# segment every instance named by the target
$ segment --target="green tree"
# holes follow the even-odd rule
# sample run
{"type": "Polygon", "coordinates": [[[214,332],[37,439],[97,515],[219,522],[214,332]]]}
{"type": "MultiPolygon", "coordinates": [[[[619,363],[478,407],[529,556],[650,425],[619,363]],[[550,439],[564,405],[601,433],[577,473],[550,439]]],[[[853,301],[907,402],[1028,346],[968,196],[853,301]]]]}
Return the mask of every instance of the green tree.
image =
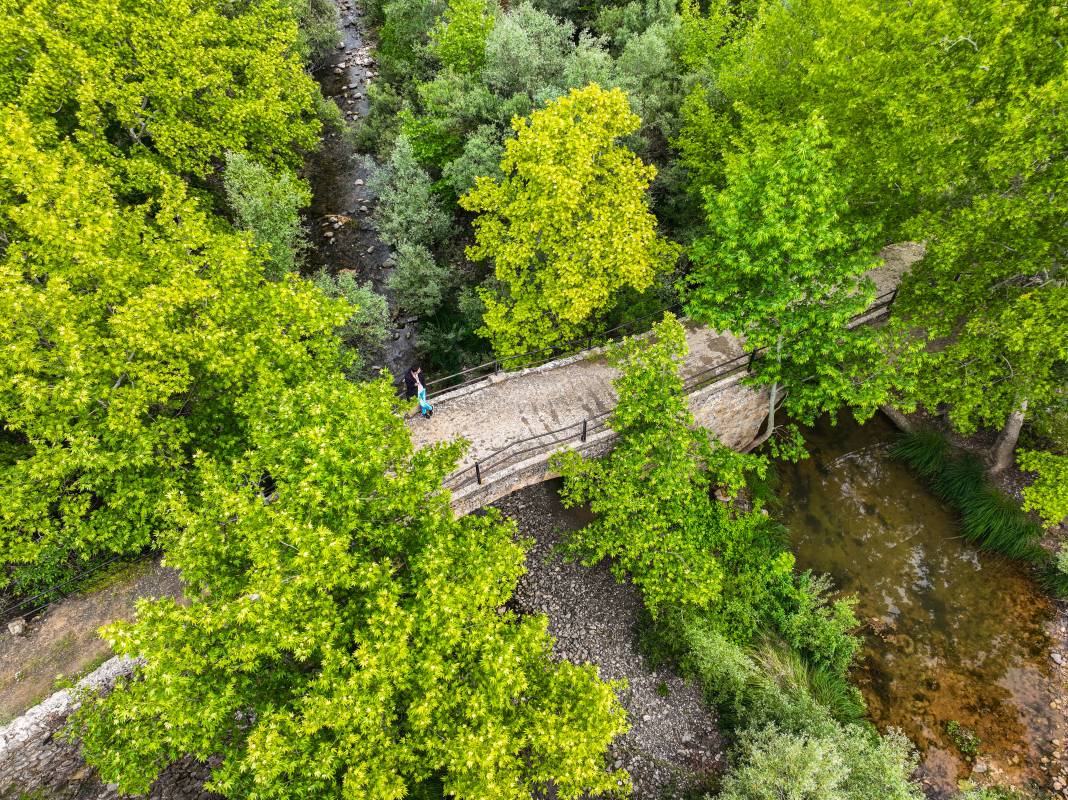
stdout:
{"type": "Polygon", "coordinates": [[[486,40],[492,29],[498,8],[496,0],[450,0],[445,12],[430,32],[430,49],[443,65],[460,73],[475,73],[481,69],[485,60],[486,40]]]}
{"type": "Polygon", "coordinates": [[[393,292],[399,306],[409,312],[421,316],[429,316],[440,306],[449,280],[448,268],[437,263],[431,252],[421,245],[403,241],[397,249],[397,263],[388,280],[388,287],[393,292]]]}
{"type": "Polygon", "coordinates": [[[801,128],[770,132],[762,125],[750,134],[751,148],[725,158],[726,188],[706,195],[709,234],[695,243],[690,256],[695,267],[689,279],[687,310],[694,318],[745,337],[747,348],[767,350],[755,364],[755,381],[770,387],[766,436],[772,435],[785,384],[787,408],[803,421],[849,402],[858,414],[870,414],[902,376],[888,367],[883,335],[863,325],[849,329],[849,320],[869,306],[875,296],[874,284],[863,274],[879,263],[872,253],[871,230],[848,221],[848,191],[834,171],[826,129],[820,118],[813,118],[801,128]]]}
{"type": "MultiPolygon", "coordinates": [[[[695,425],[677,365],[687,350],[684,327],[668,314],[654,329],[654,340],[631,339],[611,354],[611,361],[623,371],[615,384],[620,399],[608,422],[620,438],[610,454],[599,460],[588,460],[573,451],[554,456],[552,465],[565,478],[561,498],[567,507],[589,503],[596,520],[570,536],[569,547],[589,565],[610,557],[617,577],[629,576],[642,592],[645,604],[654,615],[666,608],[720,608],[724,585],[736,582],[723,574],[740,563],[737,553],[757,538],[761,515],[741,513],[713,497],[713,489],[721,482],[734,492],[744,483],[743,468],[762,468],[762,462],[714,446],[707,431],[695,425]]],[[[772,558],[767,570],[792,569],[792,559],[772,558]]]]}
{"type": "Polygon", "coordinates": [[[1018,461],[1021,469],[1037,473],[1036,481],[1023,489],[1024,509],[1036,512],[1046,526],[1052,527],[1057,525],[1068,516],[1068,455],[1039,451],[1023,450],[1018,453],[1018,461]]]}
{"type": "Polygon", "coordinates": [[[343,343],[357,354],[357,360],[349,369],[359,372],[366,362],[378,355],[390,332],[390,314],[387,298],[375,292],[370,281],[359,284],[354,270],[343,270],[334,277],[324,271],[315,276],[314,282],[328,297],[345,299],[350,307],[350,315],[346,322],[337,329],[343,343]]]}
{"type": "Polygon", "coordinates": [[[268,277],[276,281],[286,274],[299,272],[307,242],[301,225],[300,210],[310,202],[311,196],[309,188],[291,173],[284,171],[275,177],[269,170],[243,154],[230,152],[226,154],[223,183],[228,203],[234,214],[239,228],[252,232],[256,240],[267,249],[266,269],[268,277]]]}
{"type": "Polygon", "coordinates": [[[451,217],[441,208],[440,201],[433,195],[430,177],[416,159],[409,138],[401,135],[396,141],[390,158],[383,166],[375,168],[369,187],[377,196],[377,203],[372,218],[379,235],[389,246],[396,248],[404,241],[432,248],[452,233],[451,217]]]}
{"type": "Polygon", "coordinates": [[[492,259],[501,292],[486,294],[485,333],[499,355],[510,355],[568,340],[593,328],[622,289],[645,290],[658,274],[672,267],[679,249],[656,232],[656,221],[647,206],[646,190],[656,171],[614,140],[637,130],[639,119],[630,112],[624,92],[591,85],[550,103],[547,107],[513,123],[517,137],[506,141],[500,181],[483,177],[459,202],[464,209],[480,213],[474,221],[476,243],[466,251],[473,260],[492,259]]]}
{"type": "Polygon", "coordinates": [[[168,494],[191,486],[188,468],[195,448],[218,455],[242,452],[248,429],[238,403],[242,393],[258,385],[286,386],[332,368],[338,358],[333,328],[344,321],[347,311],[297,279],[274,283],[263,280],[263,265],[244,238],[207,214],[178,178],[158,170],[150,177],[156,198],[131,206],[116,201],[107,170],[87,162],[72,141],[45,148],[24,114],[11,111],[0,124],[0,237],[7,244],[0,256],[0,310],[6,323],[0,333],[0,417],[6,429],[26,439],[29,453],[0,469],[0,487],[9,501],[0,512],[0,558],[7,563],[33,564],[52,553],[138,550],[169,520],[161,504],[168,494]]]}
{"type": "Polygon", "coordinates": [[[1059,305],[1049,294],[1064,286],[1063,255],[1068,244],[1063,219],[1066,167],[1061,109],[1068,90],[1068,55],[1059,44],[1068,32],[1068,21],[1054,2],[1004,4],[993,0],[925,0],[900,5],[859,4],[836,0],[800,0],[787,4],[763,3],[752,13],[715,4],[707,16],[686,12],[684,56],[703,86],[684,104],[684,131],[677,141],[697,186],[725,187],[725,164],[751,122],[798,126],[815,114],[825,122],[834,176],[849,189],[848,220],[867,226],[879,243],[907,237],[927,244],[927,255],[905,278],[894,310],[901,330],[924,333],[936,345],[926,357],[895,355],[894,368],[922,369],[922,377],[903,388],[902,404],[948,405],[953,424],[966,433],[981,425],[1004,429],[991,460],[995,469],[1010,465],[1016,436],[1033,409],[1045,402],[1051,377],[1064,365],[1057,343],[1065,339],[1065,325],[1041,310],[1059,305]],[[1015,330],[1034,329],[1027,342],[1011,342],[1015,330]]]}
{"type": "Polygon", "coordinates": [[[104,6],[90,0],[6,0],[0,19],[0,105],[16,105],[35,123],[55,124],[61,137],[74,137],[96,163],[108,164],[124,175],[134,192],[144,189],[143,175],[128,156],[151,156],[170,170],[204,177],[227,151],[244,152],[266,165],[296,167],[298,148],[309,149],[315,144],[318,129],[313,100],[318,91],[296,52],[298,32],[292,3],[260,0],[235,5],[208,0],[168,0],[156,4],[127,3],[104,6]]]}
{"type": "Polygon", "coordinates": [[[92,698],[73,723],[90,762],[125,792],[143,793],[162,768],[186,755],[220,758],[210,785],[230,798],[403,798],[431,779],[440,779],[445,795],[460,798],[531,798],[551,784],[562,799],[614,791],[625,774],[608,769],[604,749],[626,726],[613,686],[600,682],[593,667],[552,661],[544,616],[519,617],[503,609],[524,569],[524,551],[498,513],[454,518],[441,482],[461,453],[458,443],[414,449],[388,380],[356,384],[329,378],[286,391],[248,397],[253,434],[250,450],[229,465],[202,455],[197,461],[204,502],[172,494],[171,509],[180,529],[168,540],[168,563],[180,568],[188,587],[186,605],[169,599],[140,602],[137,622],[109,627],[107,636],[119,653],[143,657],[134,677],[105,698],[92,698]]]}

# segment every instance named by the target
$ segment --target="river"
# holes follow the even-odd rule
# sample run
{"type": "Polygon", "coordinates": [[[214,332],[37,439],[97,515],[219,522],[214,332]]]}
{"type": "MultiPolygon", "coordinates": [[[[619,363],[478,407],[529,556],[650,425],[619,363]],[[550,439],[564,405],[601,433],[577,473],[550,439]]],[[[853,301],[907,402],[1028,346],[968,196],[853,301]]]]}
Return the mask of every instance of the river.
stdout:
{"type": "Polygon", "coordinates": [[[947,793],[971,774],[1002,778],[1019,786],[1053,787],[1053,779],[1065,772],[1064,677],[1050,658],[1065,651],[1064,618],[1022,569],[1005,559],[979,550],[961,539],[955,515],[886,452],[897,433],[883,417],[861,426],[849,419],[833,427],[827,419],[804,433],[811,457],[796,464],[780,465],[782,512],[800,568],[829,573],[841,589],[858,597],[857,615],[864,621],[865,647],[854,677],[868,701],[870,717],[882,731],[892,725],[901,728],[922,751],[922,775],[937,795],[947,793]],[[973,731],[981,741],[974,763],[963,757],[946,728],[953,721],[973,731]]]}

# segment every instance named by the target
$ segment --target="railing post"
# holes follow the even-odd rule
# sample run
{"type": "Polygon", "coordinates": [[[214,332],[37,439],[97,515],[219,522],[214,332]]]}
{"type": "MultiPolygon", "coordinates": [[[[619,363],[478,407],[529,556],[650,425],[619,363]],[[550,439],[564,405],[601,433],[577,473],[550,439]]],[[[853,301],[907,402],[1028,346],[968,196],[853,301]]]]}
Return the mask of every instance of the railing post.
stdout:
{"type": "Polygon", "coordinates": [[[494,374],[495,374],[499,373],[500,369],[500,364],[499,360],[495,360],[494,363],[494,374]]]}
{"type": "Polygon", "coordinates": [[[750,355],[749,360],[747,366],[747,372],[751,372],[756,357],[757,351],[754,349],[750,355]]]}
{"type": "Polygon", "coordinates": [[[584,418],[582,425],[581,442],[586,442],[587,438],[587,426],[588,420],[584,418]]]}
{"type": "Polygon", "coordinates": [[[476,459],[475,464],[476,480],[478,485],[482,484],[481,472],[479,463],[476,459]]]}

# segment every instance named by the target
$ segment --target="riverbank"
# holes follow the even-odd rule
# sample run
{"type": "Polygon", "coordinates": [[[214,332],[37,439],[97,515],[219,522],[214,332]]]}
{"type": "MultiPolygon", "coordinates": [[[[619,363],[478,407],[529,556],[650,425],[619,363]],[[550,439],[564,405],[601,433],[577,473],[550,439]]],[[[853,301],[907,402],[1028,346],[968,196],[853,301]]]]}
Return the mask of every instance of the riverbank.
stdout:
{"type": "Polygon", "coordinates": [[[656,800],[687,797],[706,786],[726,768],[725,741],[698,688],[665,667],[653,668],[638,650],[636,631],[643,600],[631,583],[619,584],[605,562],[591,568],[564,561],[555,549],[561,541],[563,531],[584,525],[590,518],[579,511],[563,509],[557,497],[558,480],[525,488],[494,504],[507,516],[515,520],[521,537],[534,540],[527,556],[527,572],[520,580],[512,602],[523,613],[546,613],[557,659],[596,665],[602,679],[628,681],[619,698],[627,711],[630,730],[610,747],[610,759],[616,768],[625,767],[633,779],[635,800],[656,800]]]}
{"type": "MultiPolygon", "coordinates": [[[[929,428],[943,434],[954,447],[972,454],[984,461],[992,451],[998,435],[997,430],[981,429],[970,435],[965,436],[954,430],[943,415],[918,410],[903,416],[905,421],[914,428],[929,428]]],[[[1023,490],[1033,482],[1034,476],[1020,468],[1014,460],[1007,468],[995,474],[986,473],[992,485],[1019,504],[1023,504],[1023,490]]],[[[1040,543],[1050,554],[1055,554],[1061,546],[1068,546],[1068,520],[1062,520],[1061,524],[1050,527],[1043,527],[1043,535],[1040,543]]],[[[1036,523],[1042,524],[1037,515],[1030,514],[1036,523]]]]}

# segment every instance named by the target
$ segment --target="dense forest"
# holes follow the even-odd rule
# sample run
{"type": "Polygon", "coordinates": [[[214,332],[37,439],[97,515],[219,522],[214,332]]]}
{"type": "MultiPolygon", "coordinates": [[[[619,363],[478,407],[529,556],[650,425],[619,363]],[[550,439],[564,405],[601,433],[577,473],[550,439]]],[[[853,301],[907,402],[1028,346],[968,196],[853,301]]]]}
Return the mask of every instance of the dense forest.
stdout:
{"type": "MultiPolygon", "coordinates": [[[[655,314],[651,332],[607,348],[619,399],[608,421],[619,440],[600,460],[565,451],[552,457],[566,506],[589,506],[596,520],[568,538],[568,555],[634,583],[647,610],[646,648],[699,685],[731,738],[730,767],[699,794],[728,800],[922,798],[914,748],[900,732],[875,730],[849,674],[861,646],[854,606],[823,577],[798,569],[773,509],[775,462],[806,457],[802,426],[839,411],[939,420],[948,434],[917,430],[897,451],[961,516],[965,536],[1026,564],[1050,596],[1068,596],[1068,18],[1055,0],[707,0],[521,0],[366,0],[362,9],[378,62],[367,115],[352,126],[314,80],[338,46],[338,13],[331,0],[0,0],[0,491],[0,592],[5,599],[33,596],[108,558],[158,551],[182,577],[186,599],[142,602],[136,620],[105,630],[115,653],[141,658],[135,678],[86,703],[70,725],[90,764],[125,793],[145,793],[163,769],[187,756],[212,764],[211,790],[249,800],[428,797],[570,798],[626,792],[630,778],[604,755],[629,724],[615,685],[589,665],[555,660],[545,618],[509,606],[529,545],[497,510],[456,517],[442,483],[461,460],[464,441],[415,448],[395,379],[377,368],[393,314],[418,317],[417,355],[428,373],[446,374],[497,358],[516,368],[607,341],[607,330],[655,314]],[[341,138],[374,166],[372,223],[395,263],[382,294],[362,275],[310,267],[308,160],[327,136],[341,138]],[[756,352],[747,383],[768,394],[767,419],[754,449],[735,453],[695,423],[679,368],[687,347],[681,317],[738,335],[756,352]],[[876,301],[881,250],[902,241],[923,245],[880,324],[851,324],[876,301]],[[994,488],[1006,471],[1023,476],[1022,505],[994,488]],[[988,450],[978,459],[950,443],[979,435],[988,450]]],[[[969,800],[1015,797],[1012,789],[964,787],[969,800]]]]}

